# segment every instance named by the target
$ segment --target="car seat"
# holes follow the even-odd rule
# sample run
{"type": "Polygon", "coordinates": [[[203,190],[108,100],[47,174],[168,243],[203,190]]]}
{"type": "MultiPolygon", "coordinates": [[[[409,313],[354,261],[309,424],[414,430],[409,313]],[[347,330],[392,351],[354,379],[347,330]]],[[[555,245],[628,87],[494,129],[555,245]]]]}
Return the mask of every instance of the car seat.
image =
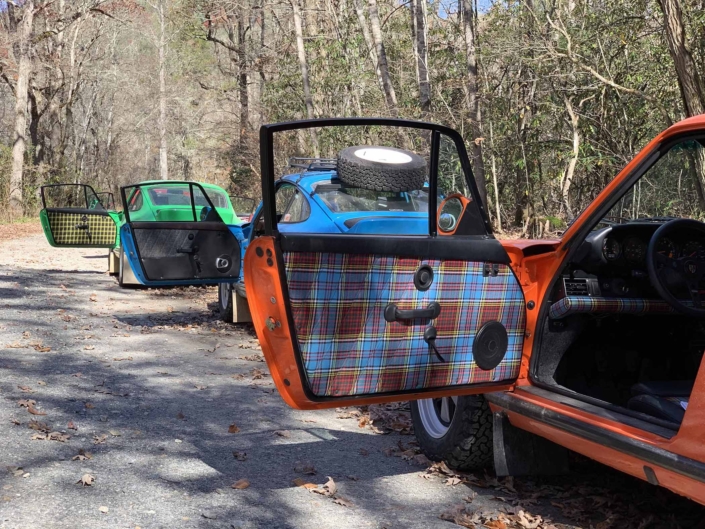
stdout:
{"type": "Polygon", "coordinates": [[[694,385],[694,381],[652,381],[638,383],[631,387],[632,398],[628,402],[628,408],[633,410],[676,423],[681,423],[694,385]]]}

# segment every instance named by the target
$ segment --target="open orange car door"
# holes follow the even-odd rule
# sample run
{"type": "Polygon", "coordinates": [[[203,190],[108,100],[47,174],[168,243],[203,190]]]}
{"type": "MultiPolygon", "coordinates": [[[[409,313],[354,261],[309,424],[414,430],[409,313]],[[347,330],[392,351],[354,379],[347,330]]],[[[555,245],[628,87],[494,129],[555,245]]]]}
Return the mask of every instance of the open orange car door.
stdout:
{"type": "MultiPolygon", "coordinates": [[[[524,336],[525,302],[521,287],[509,265],[509,257],[499,242],[491,236],[489,221],[479,199],[462,139],[456,131],[437,125],[400,120],[348,118],[265,125],[261,130],[261,149],[264,229],[249,245],[245,260],[245,283],[255,328],[277,388],[289,405],[303,409],[321,408],[457,394],[482,393],[509,388],[518,376],[524,336]],[[375,142],[397,143],[402,136],[415,147],[428,149],[424,157],[428,165],[423,189],[404,194],[402,189],[378,199],[386,204],[405,199],[417,208],[412,219],[426,218],[427,233],[410,235],[380,232],[372,234],[341,233],[279,232],[275,191],[274,145],[285,145],[275,134],[316,127],[323,135],[326,127],[354,128],[354,139],[372,130],[375,142]],[[470,200],[450,203],[437,193],[439,183],[454,182],[470,191],[470,200]],[[380,130],[385,127],[394,132],[386,135],[380,130]],[[422,139],[413,142],[414,132],[422,139]]],[[[331,173],[331,183],[345,186],[341,165],[331,173]]],[[[367,153],[389,147],[366,147],[367,153]]],[[[365,195],[356,187],[356,198],[365,195]]]]}

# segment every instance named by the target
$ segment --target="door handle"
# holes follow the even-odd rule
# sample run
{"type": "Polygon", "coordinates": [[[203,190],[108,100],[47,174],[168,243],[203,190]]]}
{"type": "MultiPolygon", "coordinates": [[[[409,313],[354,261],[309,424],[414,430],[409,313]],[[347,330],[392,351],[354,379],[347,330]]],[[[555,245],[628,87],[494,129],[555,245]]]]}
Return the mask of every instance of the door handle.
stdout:
{"type": "Polygon", "coordinates": [[[435,302],[431,302],[426,309],[404,310],[400,310],[395,303],[391,303],[385,307],[384,313],[384,317],[387,322],[421,319],[435,319],[440,315],[441,307],[439,303],[435,302]]]}
{"type": "Polygon", "coordinates": [[[176,249],[177,253],[192,254],[196,253],[198,251],[198,247],[196,246],[193,246],[185,248],[180,248],[176,249]]]}
{"type": "Polygon", "coordinates": [[[89,225],[86,223],[82,224],[76,224],[75,227],[76,229],[87,230],[89,229],[89,225]]]}

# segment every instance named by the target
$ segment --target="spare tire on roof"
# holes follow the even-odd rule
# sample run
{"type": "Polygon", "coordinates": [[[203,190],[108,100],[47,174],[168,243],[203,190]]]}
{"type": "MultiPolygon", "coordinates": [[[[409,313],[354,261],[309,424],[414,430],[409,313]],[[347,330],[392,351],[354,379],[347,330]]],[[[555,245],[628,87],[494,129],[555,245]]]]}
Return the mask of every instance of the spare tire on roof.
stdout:
{"type": "Polygon", "coordinates": [[[341,150],[338,155],[338,178],[344,183],[351,186],[372,190],[398,192],[422,189],[427,179],[427,165],[425,159],[414,153],[400,149],[388,147],[368,146],[354,146],[341,150]]]}

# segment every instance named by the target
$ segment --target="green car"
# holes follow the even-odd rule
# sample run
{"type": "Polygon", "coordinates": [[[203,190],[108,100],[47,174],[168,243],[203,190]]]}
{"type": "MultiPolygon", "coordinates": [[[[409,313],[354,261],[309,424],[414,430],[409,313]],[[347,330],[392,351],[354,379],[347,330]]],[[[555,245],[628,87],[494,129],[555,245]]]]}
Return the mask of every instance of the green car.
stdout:
{"type": "MultiPolygon", "coordinates": [[[[44,233],[50,245],[57,247],[107,248],[112,250],[109,255],[109,273],[118,275],[120,286],[143,284],[133,270],[137,260],[127,260],[121,237],[132,237],[132,230],[123,228],[124,224],[139,223],[143,230],[161,230],[166,226],[173,231],[185,231],[190,224],[201,222],[217,223],[229,226],[240,226],[243,221],[239,219],[225,190],[214,184],[173,181],[153,180],[121,188],[123,211],[115,211],[111,193],[96,193],[91,186],[82,184],[61,184],[42,186],[41,193],[43,208],[39,214],[44,233]]],[[[203,278],[200,283],[216,281],[210,278],[203,278]]],[[[187,284],[176,279],[173,284],[187,284]]],[[[170,282],[160,282],[161,286],[170,282]]]]}

